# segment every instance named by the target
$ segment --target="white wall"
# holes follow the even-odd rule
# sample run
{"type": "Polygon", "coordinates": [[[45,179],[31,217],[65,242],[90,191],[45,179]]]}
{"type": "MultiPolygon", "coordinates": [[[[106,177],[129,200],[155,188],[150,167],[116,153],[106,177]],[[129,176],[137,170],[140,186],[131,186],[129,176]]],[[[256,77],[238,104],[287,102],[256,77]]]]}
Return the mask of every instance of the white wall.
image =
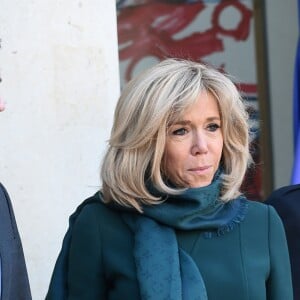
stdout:
{"type": "Polygon", "coordinates": [[[297,0],[266,0],[266,16],[268,51],[269,77],[270,83],[271,119],[273,145],[269,146],[273,147],[274,169],[274,182],[275,188],[290,184],[293,160],[293,135],[292,122],[293,118],[292,114],[293,80],[296,46],[298,35],[298,17],[297,0]]]}
{"type": "Polygon", "coordinates": [[[7,103],[7,109],[0,116],[0,179],[7,188],[12,199],[26,257],[32,291],[33,299],[43,299],[45,295],[53,268],[68,223],[68,217],[78,204],[96,191],[99,185],[98,172],[100,161],[111,126],[113,109],[119,93],[119,84],[115,2],[104,0],[67,0],[61,1],[45,0],[41,1],[27,0],[1,0],[0,15],[0,35],[1,41],[0,58],[1,74],[0,95],[7,103]]]}

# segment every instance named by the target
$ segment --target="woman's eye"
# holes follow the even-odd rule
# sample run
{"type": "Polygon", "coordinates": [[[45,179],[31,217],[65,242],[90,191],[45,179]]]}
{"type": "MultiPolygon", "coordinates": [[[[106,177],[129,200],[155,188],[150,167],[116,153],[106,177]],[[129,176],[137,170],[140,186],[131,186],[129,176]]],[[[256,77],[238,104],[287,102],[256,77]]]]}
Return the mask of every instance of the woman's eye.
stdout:
{"type": "Polygon", "coordinates": [[[209,124],[207,127],[208,130],[212,132],[214,132],[220,128],[220,125],[215,123],[211,123],[213,124],[209,124]]]}
{"type": "Polygon", "coordinates": [[[178,129],[173,131],[172,133],[173,135],[177,135],[181,136],[186,134],[187,132],[188,131],[184,128],[180,128],[178,129]]]}

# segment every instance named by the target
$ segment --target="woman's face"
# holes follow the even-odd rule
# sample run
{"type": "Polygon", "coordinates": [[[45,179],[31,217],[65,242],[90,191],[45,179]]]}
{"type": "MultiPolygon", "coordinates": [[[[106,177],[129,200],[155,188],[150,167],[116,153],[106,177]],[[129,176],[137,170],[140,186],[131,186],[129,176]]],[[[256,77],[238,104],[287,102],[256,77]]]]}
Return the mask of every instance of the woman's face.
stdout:
{"type": "Polygon", "coordinates": [[[182,119],[169,126],[167,136],[165,151],[164,155],[165,169],[166,174],[173,184],[182,187],[191,187],[193,188],[206,186],[210,184],[219,165],[221,159],[223,146],[223,137],[221,129],[221,117],[216,99],[208,92],[202,91],[198,97],[198,99],[184,114],[182,119]]]}

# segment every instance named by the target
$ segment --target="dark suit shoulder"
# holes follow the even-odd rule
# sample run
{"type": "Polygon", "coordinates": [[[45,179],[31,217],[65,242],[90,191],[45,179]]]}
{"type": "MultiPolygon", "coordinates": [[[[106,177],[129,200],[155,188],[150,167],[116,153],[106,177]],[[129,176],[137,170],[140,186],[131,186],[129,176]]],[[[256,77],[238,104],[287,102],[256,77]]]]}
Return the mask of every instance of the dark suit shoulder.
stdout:
{"type": "Polygon", "coordinates": [[[289,231],[288,234],[292,234],[291,229],[295,233],[299,234],[300,230],[300,221],[299,223],[300,215],[300,185],[294,185],[292,186],[287,186],[274,191],[268,198],[265,203],[273,206],[276,210],[280,216],[284,223],[287,230],[289,231]]]}
{"type": "Polygon", "coordinates": [[[274,206],[274,207],[277,211],[281,217],[282,219],[286,219],[290,218],[299,220],[300,216],[300,184],[296,185],[286,186],[272,192],[265,202],[267,204],[274,206]]]}
{"type": "Polygon", "coordinates": [[[282,187],[273,191],[269,196],[266,201],[266,203],[270,203],[283,200],[286,199],[300,199],[300,184],[295,184],[297,185],[290,185],[282,187]]]}
{"type": "Polygon", "coordinates": [[[19,238],[16,222],[10,198],[7,191],[4,186],[0,183],[0,211],[1,227],[0,231],[2,238],[5,237],[9,239],[12,238],[19,238]]]}
{"type": "Polygon", "coordinates": [[[30,289],[28,279],[23,250],[16,223],[10,199],[5,187],[0,182],[0,219],[1,223],[0,230],[0,248],[1,260],[2,282],[2,289],[1,291],[3,299],[22,299],[27,300],[31,299],[30,289]]]}

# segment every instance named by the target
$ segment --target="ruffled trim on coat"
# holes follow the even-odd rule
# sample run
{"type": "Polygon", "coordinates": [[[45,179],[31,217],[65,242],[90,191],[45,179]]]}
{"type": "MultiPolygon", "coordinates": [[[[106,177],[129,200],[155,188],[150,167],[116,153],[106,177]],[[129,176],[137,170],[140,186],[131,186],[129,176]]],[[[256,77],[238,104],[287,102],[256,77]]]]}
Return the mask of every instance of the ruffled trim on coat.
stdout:
{"type": "Polygon", "coordinates": [[[222,236],[225,234],[230,232],[239,224],[245,219],[248,209],[248,202],[246,198],[242,196],[235,200],[240,202],[239,204],[240,206],[235,217],[228,223],[227,224],[216,229],[211,231],[204,231],[203,234],[205,238],[209,239],[215,237],[222,236]]]}

